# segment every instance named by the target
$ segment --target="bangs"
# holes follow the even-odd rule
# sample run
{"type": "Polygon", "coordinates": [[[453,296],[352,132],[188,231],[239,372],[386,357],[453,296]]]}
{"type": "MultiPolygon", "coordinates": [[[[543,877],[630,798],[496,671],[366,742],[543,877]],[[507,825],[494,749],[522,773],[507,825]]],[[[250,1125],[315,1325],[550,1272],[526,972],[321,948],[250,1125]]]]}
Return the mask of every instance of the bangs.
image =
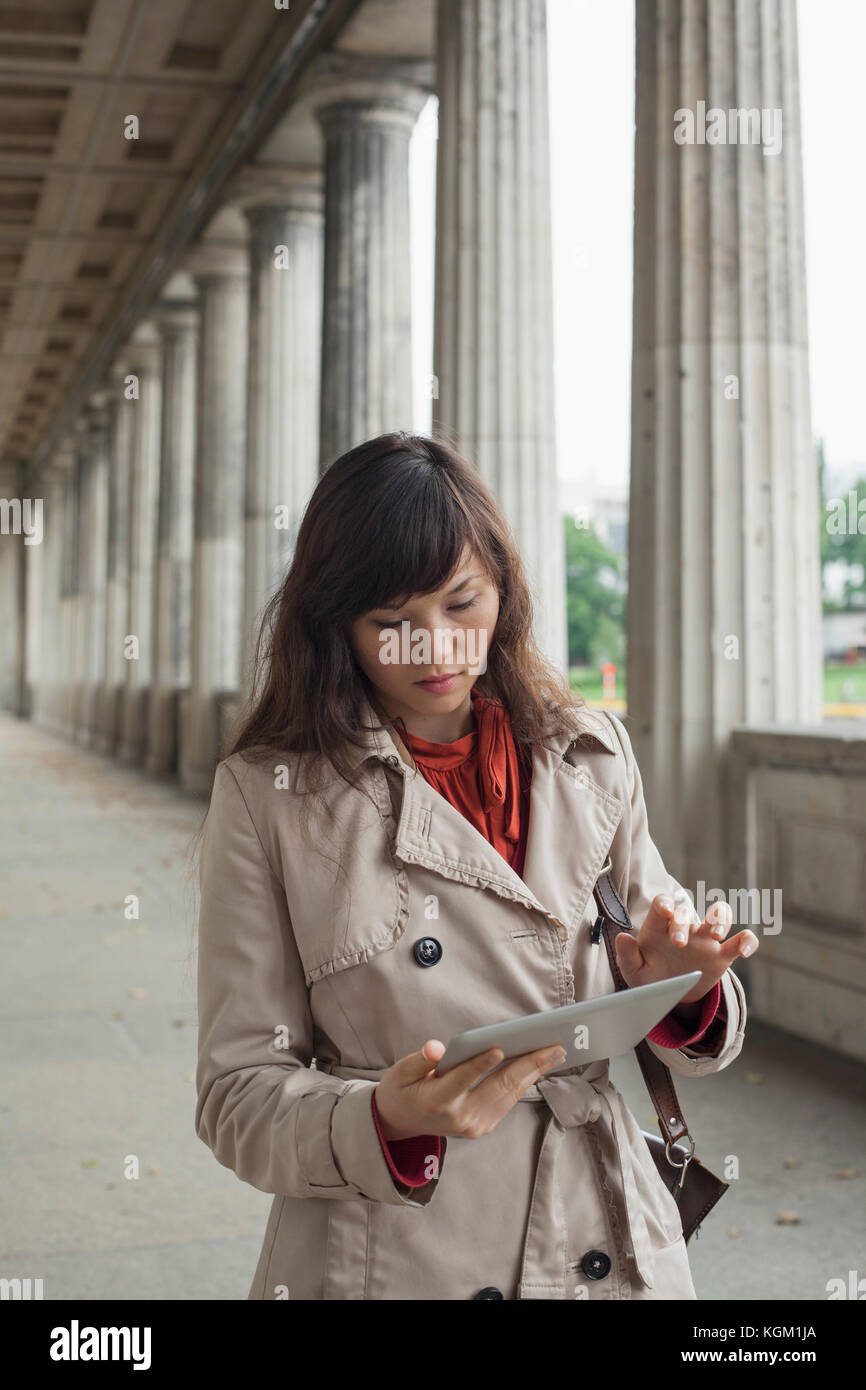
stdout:
{"type": "Polygon", "coordinates": [[[413,595],[427,594],[443,586],[459,564],[467,547],[477,553],[486,569],[490,564],[487,544],[440,470],[429,463],[414,461],[411,468],[397,466],[375,491],[375,505],[371,507],[366,526],[358,529],[356,554],[346,557],[351,582],[346,592],[352,617],[376,608],[400,607],[413,595]]]}

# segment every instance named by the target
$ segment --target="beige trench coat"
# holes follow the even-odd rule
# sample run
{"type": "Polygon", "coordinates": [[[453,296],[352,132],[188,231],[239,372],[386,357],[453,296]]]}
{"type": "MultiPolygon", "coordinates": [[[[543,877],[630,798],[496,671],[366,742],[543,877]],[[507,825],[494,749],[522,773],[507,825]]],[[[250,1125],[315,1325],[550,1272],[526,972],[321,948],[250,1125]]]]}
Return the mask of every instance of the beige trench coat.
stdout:
{"type": "MultiPolygon", "coordinates": [[[[258,768],[234,754],[217,766],[202,848],[196,1132],[223,1165],[274,1199],[249,1299],[462,1300],[493,1287],[506,1299],[695,1299],[678,1210],[656,1171],[638,1123],[609,1079],[607,1061],[540,1079],[490,1133],[475,1139],[442,1138],[438,1176],[415,1190],[394,1182],[383,1154],[371,1112],[371,1091],[384,1070],[434,1036],[444,1042],[461,1030],[609,993],[615,988],[604,944],[592,945],[593,885],[610,852],[614,883],[637,929],[657,892],[677,889],[649,835],[640,776],[624,725],[610,714],[583,712],[592,743],[552,735],[533,755],[530,829],[522,879],[474,827],[426,782],[399,741],[369,729],[367,747],[354,753],[372,802],[334,775],[325,793],[340,825],[313,818],[316,853],[298,832],[306,755],[286,755],[258,768]],[[434,968],[416,964],[412,945],[432,934],[443,952],[434,968]],[[589,1251],[603,1251],[611,1265],[604,1278],[587,1278],[581,1263],[589,1251]]],[[[712,1044],[673,1050],[650,1044],[676,1075],[700,1077],[731,1064],[742,1047],[746,1013],[742,984],[730,970],[722,979],[721,1018],[712,1044]]]]}

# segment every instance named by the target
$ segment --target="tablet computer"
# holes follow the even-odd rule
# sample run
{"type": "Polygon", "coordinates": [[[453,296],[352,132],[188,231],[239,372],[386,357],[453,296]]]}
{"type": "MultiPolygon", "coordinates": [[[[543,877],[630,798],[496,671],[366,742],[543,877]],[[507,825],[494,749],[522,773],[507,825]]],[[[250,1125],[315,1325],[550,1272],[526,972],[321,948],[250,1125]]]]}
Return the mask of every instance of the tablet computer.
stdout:
{"type": "Polygon", "coordinates": [[[566,1054],[565,1063],[544,1075],[628,1053],[701,979],[700,970],[558,1008],[464,1031],[453,1037],[435,1070],[435,1075],[442,1075],[461,1063],[493,1048],[500,1048],[505,1058],[485,1075],[490,1075],[512,1058],[540,1048],[561,1044],[566,1054]]]}

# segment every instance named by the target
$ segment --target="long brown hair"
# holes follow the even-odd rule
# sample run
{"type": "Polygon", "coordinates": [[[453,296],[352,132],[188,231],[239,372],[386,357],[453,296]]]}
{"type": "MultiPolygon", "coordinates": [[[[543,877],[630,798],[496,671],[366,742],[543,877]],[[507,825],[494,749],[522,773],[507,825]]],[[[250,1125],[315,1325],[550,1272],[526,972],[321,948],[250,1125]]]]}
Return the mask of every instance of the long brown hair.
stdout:
{"type": "Polygon", "coordinates": [[[293,559],[282,583],[265,608],[254,652],[249,695],[235,722],[224,757],[238,752],[254,762],[288,751],[309,753],[350,781],[345,745],[359,745],[362,692],[370,696],[370,685],[355,658],[349,636],[350,624],[365,612],[441,588],[456,569],[467,547],[476,554],[500,594],[499,614],[487,658],[487,669],[474,683],[481,694],[500,698],[508,712],[517,742],[527,748],[558,730],[580,735],[577,711],[584,702],[536,646],[532,633],[532,601],[519,552],[503,516],[477,470],[442,440],[398,431],[366,441],[341,456],[326,470],[312,494],[299,529],[293,559]]]}
{"type": "MultiPolygon", "coordinates": [[[[585,732],[579,713],[585,701],[538,649],[532,634],[532,601],[519,551],[503,516],[477,470],[442,439],[398,431],[368,440],[339,457],[320,478],[303,516],[289,570],[263,612],[248,679],[249,694],[238,713],[222,757],[240,752],[247,762],[271,763],[287,752],[304,753],[305,795],[299,825],[307,835],[315,794],[334,772],[353,785],[346,747],[360,744],[362,695],[372,696],[371,686],[355,657],[348,634],[351,622],[368,611],[441,588],[457,568],[467,546],[477,555],[499,592],[500,607],[484,673],[473,682],[479,693],[502,700],[519,747],[525,751],[548,736],[566,731],[579,740],[585,732]]],[[[313,847],[343,870],[339,860],[323,850],[321,821],[313,847]]],[[[193,838],[197,851],[208,813],[193,838]]],[[[334,812],[322,798],[329,821],[335,822],[334,812]]]]}

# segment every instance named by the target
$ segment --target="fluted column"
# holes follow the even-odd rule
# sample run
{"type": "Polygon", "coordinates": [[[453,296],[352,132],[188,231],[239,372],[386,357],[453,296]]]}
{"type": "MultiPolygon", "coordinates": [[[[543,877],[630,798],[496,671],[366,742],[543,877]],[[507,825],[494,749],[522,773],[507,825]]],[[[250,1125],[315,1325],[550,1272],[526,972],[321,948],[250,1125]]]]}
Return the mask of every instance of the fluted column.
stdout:
{"type": "Polygon", "coordinates": [[[723,883],[725,823],[744,809],[724,806],[720,775],[730,728],[741,723],[807,724],[821,719],[820,574],[818,548],[819,497],[810,421],[796,17],[793,0],[756,0],[748,5],[650,0],[637,6],[635,273],[628,637],[628,693],[631,733],[646,783],[653,833],[670,869],[686,883],[723,883]],[[781,146],[747,143],[728,119],[738,109],[779,110],[781,146]],[[674,127],[688,135],[687,110],[698,122],[691,142],[677,143],[674,127]],[[701,113],[720,112],[708,140],[701,113]]]}
{"type": "Polygon", "coordinates": [[[108,392],[100,391],[91,395],[83,416],[81,501],[79,543],[80,578],[83,630],[82,677],[76,736],[78,742],[86,746],[96,745],[100,736],[105,679],[105,635],[108,535],[108,392]]]}
{"type": "Polygon", "coordinates": [[[320,461],[323,470],[345,451],[368,438],[400,428],[411,430],[413,418],[408,147],[415,122],[429,95],[415,84],[382,78],[376,90],[364,95],[333,95],[317,104],[315,111],[325,137],[325,226],[321,398],[320,461]]]}
{"type": "Polygon", "coordinates": [[[159,338],[151,322],[137,329],[125,352],[130,374],[134,379],[130,404],[133,409],[133,428],[129,507],[128,601],[124,647],[126,677],[122,699],[121,737],[117,756],[123,763],[142,764],[145,758],[148,727],[147,706],[153,666],[152,635],[153,592],[161,432],[161,354],[159,338]]]}
{"type": "Polygon", "coordinates": [[[567,665],[564,526],[558,499],[554,398],[546,0],[438,0],[437,64],[439,119],[433,373],[439,388],[433,403],[433,429],[443,428],[459,450],[476,465],[516,536],[534,598],[536,638],[547,656],[564,672],[567,665]]]}
{"type": "Polygon", "coordinates": [[[281,186],[259,188],[249,170],[240,188],[246,190],[244,207],[250,230],[249,364],[248,371],[244,567],[244,603],[241,688],[247,694],[251,679],[251,665],[265,603],[280,583],[291,559],[300,518],[319,477],[319,424],[322,321],[323,197],[320,172],[299,170],[281,186]]]}
{"type": "Polygon", "coordinates": [[[72,432],[61,440],[58,456],[63,471],[60,609],[60,641],[59,686],[57,694],[57,717],[58,729],[68,740],[74,737],[77,690],[77,661],[81,646],[78,624],[78,598],[79,462],[76,435],[72,432]]]}
{"type": "Polygon", "coordinates": [[[42,543],[32,548],[33,577],[28,582],[28,594],[32,597],[35,649],[32,671],[32,696],[31,717],[33,722],[56,733],[61,733],[58,704],[58,697],[62,674],[61,665],[61,593],[63,546],[63,511],[66,486],[66,472],[63,455],[58,452],[42,470],[38,489],[43,501],[42,512],[42,543]]]}
{"type": "Polygon", "coordinates": [[[196,369],[198,312],[195,300],[164,300],[154,316],[162,339],[162,431],[153,624],[153,661],[146,768],[164,774],[176,768],[178,741],[178,690],[189,683],[189,658],[193,541],[193,507],[196,413],[196,369]]]}
{"type": "Polygon", "coordinates": [[[105,639],[105,677],[98,747],[101,752],[114,753],[120,741],[127,676],[127,661],[124,654],[129,612],[130,498],[135,419],[139,401],[134,396],[130,399],[127,378],[130,368],[126,358],[119,357],[110,371],[108,541],[105,639]]]}
{"type": "Polygon", "coordinates": [[[89,742],[88,715],[88,547],[92,536],[89,511],[91,467],[90,462],[91,442],[87,416],[83,413],[76,419],[73,429],[75,456],[74,487],[74,555],[72,577],[72,623],[73,645],[71,654],[72,698],[70,712],[72,737],[75,742],[85,745],[89,742]]]}
{"type": "Polygon", "coordinates": [[[29,565],[23,537],[24,513],[23,485],[25,469],[19,464],[0,464],[0,495],[9,505],[9,511],[3,515],[3,527],[0,531],[0,707],[22,718],[27,715],[27,683],[26,660],[27,636],[27,585],[29,565]]]}
{"type": "Polygon", "coordinates": [[[180,760],[180,778],[185,788],[198,793],[209,791],[219,754],[221,702],[239,690],[243,587],[243,524],[248,322],[248,267],[245,247],[199,247],[187,266],[199,288],[200,316],[195,480],[190,686],[183,708],[180,760]]]}

